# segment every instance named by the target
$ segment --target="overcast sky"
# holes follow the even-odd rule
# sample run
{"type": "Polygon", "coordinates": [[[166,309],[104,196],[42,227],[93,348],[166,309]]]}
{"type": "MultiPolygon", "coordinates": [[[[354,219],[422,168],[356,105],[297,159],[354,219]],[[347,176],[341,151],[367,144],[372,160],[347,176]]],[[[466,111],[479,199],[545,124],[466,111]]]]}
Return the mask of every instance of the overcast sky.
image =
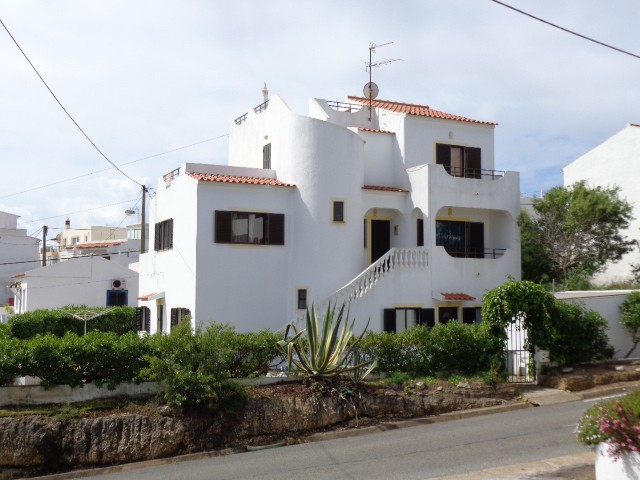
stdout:
{"type": "MultiPolygon", "coordinates": [[[[102,151],[135,181],[156,188],[159,177],[186,162],[227,163],[228,128],[233,119],[261,102],[261,90],[265,81],[271,93],[280,95],[296,113],[306,114],[309,97],[343,101],[346,95],[360,95],[369,75],[363,70],[370,42],[394,44],[379,48],[373,60],[403,59],[373,70],[374,80],[380,87],[380,99],[422,104],[447,112],[496,123],[496,169],[521,171],[521,192],[534,193],[562,183],[561,168],[631,123],[640,123],[640,60],[575,37],[487,0],[320,1],[136,0],[0,0],[0,18],[69,112],[102,151]],[[170,153],[157,154],[198,143],[170,153]]],[[[110,166],[87,141],[58,106],[5,31],[0,28],[0,210],[20,215],[18,226],[37,236],[42,225],[49,225],[51,239],[69,216],[74,227],[97,225],[122,226],[137,222],[136,216],[128,217],[123,212],[140,204],[140,187],[110,166]]],[[[504,0],[511,5],[569,29],[640,55],[640,1],[632,0],[504,0]]]]}

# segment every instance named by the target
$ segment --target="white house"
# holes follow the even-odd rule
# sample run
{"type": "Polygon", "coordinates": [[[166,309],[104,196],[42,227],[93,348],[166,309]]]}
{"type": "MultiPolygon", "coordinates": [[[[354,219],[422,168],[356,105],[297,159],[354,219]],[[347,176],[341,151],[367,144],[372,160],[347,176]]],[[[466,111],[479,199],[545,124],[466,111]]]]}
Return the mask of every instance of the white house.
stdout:
{"type": "Polygon", "coordinates": [[[438,111],[426,106],[350,97],[344,103],[311,99],[307,117],[293,113],[277,95],[234,120],[230,130],[229,166],[186,163],[163,176],[150,206],[150,249],[140,260],[140,302],[151,324],[151,331],[167,330],[182,317],[189,314],[196,323],[229,322],[240,331],[280,328],[303,313],[307,305],[325,306],[329,302],[350,302],[351,314],[360,330],[369,319],[372,330],[398,331],[418,323],[434,324],[455,318],[468,322],[478,321],[484,292],[520,275],[519,206],[519,174],[494,170],[494,124],[438,111]]]}
{"type": "Polygon", "coordinates": [[[0,305],[13,305],[13,295],[10,288],[12,281],[12,276],[18,273],[37,266],[39,261],[38,243],[38,239],[28,236],[26,230],[17,228],[17,220],[20,216],[4,212],[0,212],[0,282],[2,282],[0,290],[0,305]]]}
{"type": "MultiPolygon", "coordinates": [[[[564,185],[569,186],[581,180],[585,180],[588,185],[606,187],[617,185],[620,189],[620,197],[627,200],[634,207],[634,218],[625,234],[630,238],[640,240],[640,181],[640,169],[638,163],[640,156],[640,125],[628,124],[625,128],[563,168],[564,180],[564,185]]],[[[602,285],[630,281],[632,277],[632,264],[640,263],[640,251],[636,249],[630,253],[626,255],[618,262],[609,264],[604,272],[595,276],[592,282],[602,285]]]]}
{"type": "Polygon", "coordinates": [[[90,307],[120,306],[122,305],[137,306],[138,286],[138,274],[132,270],[98,256],[89,256],[70,259],[66,261],[33,269],[13,277],[13,290],[15,297],[15,313],[22,313],[39,309],[52,309],[70,305],[86,305],[90,307]]]}

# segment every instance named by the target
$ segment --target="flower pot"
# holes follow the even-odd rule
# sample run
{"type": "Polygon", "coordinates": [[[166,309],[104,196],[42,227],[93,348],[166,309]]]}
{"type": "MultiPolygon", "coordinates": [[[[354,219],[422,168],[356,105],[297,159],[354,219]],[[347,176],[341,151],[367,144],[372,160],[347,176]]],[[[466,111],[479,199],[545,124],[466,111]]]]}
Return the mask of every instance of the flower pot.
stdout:
{"type": "Polygon", "coordinates": [[[617,459],[609,454],[609,445],[606,443],[599,443],[596,448],[596,459],[595,464],[596,480],[640,480],[640,454],[636,452],[623,452],[617,459]]]}

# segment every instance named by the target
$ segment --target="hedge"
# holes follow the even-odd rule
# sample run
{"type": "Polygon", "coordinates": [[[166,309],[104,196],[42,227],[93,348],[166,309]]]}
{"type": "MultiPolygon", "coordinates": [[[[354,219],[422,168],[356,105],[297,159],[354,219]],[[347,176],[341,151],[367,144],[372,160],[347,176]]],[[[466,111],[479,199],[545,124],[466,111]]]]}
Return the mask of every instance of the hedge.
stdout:
{"type": "MultiPolygon", "coordinates": [[[[40,335],[51,334],[62,338],[68,331],[82,336],[85,322],[68,315],[65,311],[75,313],[89,309],[87,306],[70,306],[53,310],[41,309],[9,317],[8,323],[11,335],[16,338],[27,339],[40,335]]],[[[108,308],[108,313],[87,321],[87,332],[93,331],[112,332],[119,334],[136,331],[135,308],[126,306],[108,308]]],[[[98,313],[107,310],[104,306],[90,309],[98,313]]]]}

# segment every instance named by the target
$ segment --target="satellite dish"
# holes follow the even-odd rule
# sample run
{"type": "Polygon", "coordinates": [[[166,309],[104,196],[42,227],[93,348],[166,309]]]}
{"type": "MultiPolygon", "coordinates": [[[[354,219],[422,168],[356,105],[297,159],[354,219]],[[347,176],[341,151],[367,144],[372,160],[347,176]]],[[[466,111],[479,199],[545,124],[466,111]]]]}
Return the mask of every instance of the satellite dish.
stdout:
{"type": "Polygon", "coordinates": [[[363,89],[364,96],[368,99],[374,99],[378,96],[379,90],[378,86],[373,82],[370,82],[366,83],[363,89]]]}

